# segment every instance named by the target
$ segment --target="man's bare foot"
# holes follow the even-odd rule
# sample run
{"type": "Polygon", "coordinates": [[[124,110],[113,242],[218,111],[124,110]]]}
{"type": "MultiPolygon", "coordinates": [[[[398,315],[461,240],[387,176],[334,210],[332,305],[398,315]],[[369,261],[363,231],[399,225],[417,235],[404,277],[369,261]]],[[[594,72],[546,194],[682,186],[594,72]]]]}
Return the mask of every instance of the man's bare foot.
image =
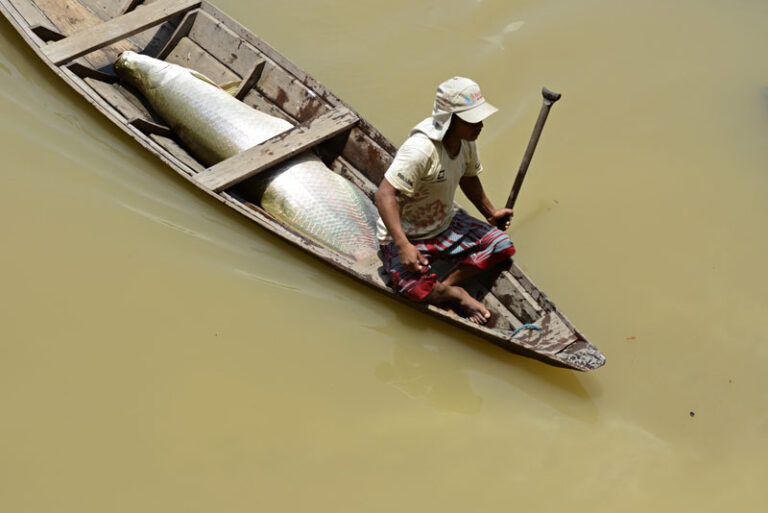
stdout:
{"type": "Polygon", "coordinates": [[[482,303],[471,296],[467,291],[460,287],[456,287],[461,291],[461,297],[459,300],[461,307],[465,309],[468,319],[477,324],[485,324],[490,319],[491,314],[488,310],[482,303]]]}
{"type": "Polygon", "coordinates": [[[479,324],[484,324],[490,319],[491,314],[483,304],[472,297],[466,290],[459,286],[455,286],[445,285],[438,282],[435,287],[425,299],[427,302],[438,305],[442,305],[453,301],[458,303],[464,309],[468,319],[473,322],[479,324]]]}

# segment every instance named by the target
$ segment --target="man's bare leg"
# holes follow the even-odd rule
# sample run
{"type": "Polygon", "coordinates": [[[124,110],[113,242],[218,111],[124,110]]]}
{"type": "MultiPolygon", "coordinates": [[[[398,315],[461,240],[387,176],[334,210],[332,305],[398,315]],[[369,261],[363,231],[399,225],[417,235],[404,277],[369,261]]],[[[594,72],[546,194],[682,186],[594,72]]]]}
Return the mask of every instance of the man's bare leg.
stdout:
{"type": "Polygon", "coordinates": [[[478,324],[485,324],[491,315],[487,308],[480,302],[472,297],[466,290],[461,287],[453,285],[446,285],[445,282],[438,282],[425,300],[431,304],[440,305],[447,302],[457,302],[467,313],[470,320],[478,324]]]}
{"type": "Polygon", "coordinates": [[[447,275],[442,281],[443,285],[452,286],[458,285],[480,274],[483,270],[475,266],[463,264],[458,266],[447,275]]]}

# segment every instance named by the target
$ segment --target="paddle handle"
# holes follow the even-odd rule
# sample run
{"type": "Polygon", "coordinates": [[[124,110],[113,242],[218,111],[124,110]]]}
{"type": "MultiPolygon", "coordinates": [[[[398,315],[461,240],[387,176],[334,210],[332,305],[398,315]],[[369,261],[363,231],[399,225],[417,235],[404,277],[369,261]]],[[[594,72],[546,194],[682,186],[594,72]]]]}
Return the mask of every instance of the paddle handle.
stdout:
{"type": "MultiPolygon", "coordinates": [[[[536,123],[512,188],[506,204],[506,208],[513,208],[520,190],[545,123],[550,109],[553,104],[561,98],[561,94],[551,91],[546,88],[542,88],[543,103],[536,123]]],[[[505,224],[506,220],[500,222],[500,228],[505,224]]]]}

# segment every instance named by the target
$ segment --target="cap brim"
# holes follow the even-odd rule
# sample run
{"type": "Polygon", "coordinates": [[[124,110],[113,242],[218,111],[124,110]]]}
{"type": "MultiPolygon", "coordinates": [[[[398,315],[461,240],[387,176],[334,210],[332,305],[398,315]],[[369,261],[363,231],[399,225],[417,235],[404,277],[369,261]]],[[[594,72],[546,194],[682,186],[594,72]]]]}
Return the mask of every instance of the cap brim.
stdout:
{"type": "Polygon", "coordinates": [[[490,104],[486,102],[485,103],[464,111],[453,113],[468,123],[478,123],[498,111],[498,109],[490,104]]]}

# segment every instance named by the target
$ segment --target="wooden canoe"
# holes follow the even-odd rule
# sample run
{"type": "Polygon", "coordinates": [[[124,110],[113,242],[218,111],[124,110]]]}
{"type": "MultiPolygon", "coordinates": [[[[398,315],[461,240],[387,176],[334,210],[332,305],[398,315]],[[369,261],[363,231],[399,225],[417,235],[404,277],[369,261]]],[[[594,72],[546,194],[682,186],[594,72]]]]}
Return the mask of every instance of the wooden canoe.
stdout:
{"type": "Polygon", "coordinates": [[[358,262],[304,237],[234,192],[239,182],[309,148],[318,153],[328,166],[372,197],[396,151],[393,144],[340,99],[244,27],[207,2],[193,0],[0,0],[1,12],[47,65],[91,104],[180,175],[257,224],[377,290],[487,340],[507,350],[562,367],[585,371],[603,366],[605,358],[513,262],[465,286],[492,311],[493,317],[486,326],[478,326],[446,310],[405,300],[391,291],[377,255],[358,262]],[[138,96],[119,82],[111,66],[116,57],[124,50],[132,50],[198,70],[218,83],[243,80],[235,96],[250,106],[291,122],[295,129],[208,168],[189,154],[165,125],[138,96]],[[531,323],[542,329],[529,329],[531,323]]]}

